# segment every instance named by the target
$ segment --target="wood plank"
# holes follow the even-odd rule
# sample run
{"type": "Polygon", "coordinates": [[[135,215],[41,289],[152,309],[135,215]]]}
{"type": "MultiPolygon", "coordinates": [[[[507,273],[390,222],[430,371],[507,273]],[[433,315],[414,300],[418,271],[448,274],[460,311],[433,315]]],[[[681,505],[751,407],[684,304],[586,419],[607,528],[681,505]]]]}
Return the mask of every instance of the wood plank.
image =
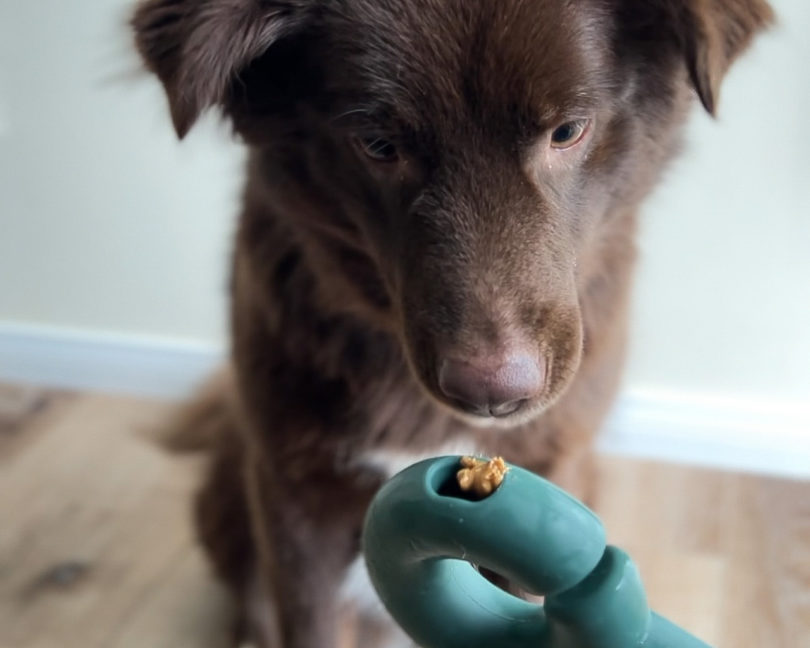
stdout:
{"type": "MultiPolygon", "coordinates": [[[[0,390],[0,420],[5,421],[0,443],[0,648],[192,648],[225,648],[229,635],[230,602],[215,581],[194,539],[189,518],[189,499],[200,470],[198,461],[166,455],[143,434],[167,416],[166,403],[97,395],[36,394],[2,386],[0,390]]],[[[720,648],[804,648],[810,644],[810,484],[603,456],[598,463],[600,480],[595,505],[608,531],[609,541],[627,550],[639,565],[652,607],[720,648]]],[[[351,626],[347,626],[343,645],[368,644],[351,626]]]]}
{"type": "Polygon", "coordinates": [[[36,437],[39,431],[46,428],[50,422],[60,415],[61,407],[76,396],[66,392],[51,391],[29,386],[22,386],[0,383],[0,466],[10,461],[13,456],[36,437]]]}

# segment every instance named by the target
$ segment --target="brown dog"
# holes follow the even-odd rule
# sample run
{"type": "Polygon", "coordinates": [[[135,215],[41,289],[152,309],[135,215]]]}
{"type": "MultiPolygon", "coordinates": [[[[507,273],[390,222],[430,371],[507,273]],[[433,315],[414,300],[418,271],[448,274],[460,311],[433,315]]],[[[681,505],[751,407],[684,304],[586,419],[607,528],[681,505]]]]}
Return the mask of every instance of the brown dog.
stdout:
{"type": "Polygon", "coordinates": [[[250,147],[248,178],[232,274],[233,379],[204,396],[177,425],[210,438],[214,460],[197,508],[200,533],[220,574],[243,601],[245,632],[263,647],[330,648],[336,644],[336,618],[342,585],[358,552],[359,529],[368,501],[395,464],[448,448],[501,454],[585,495],[589,443],[612,400],[621,368],[637,209],[673,153],[694,91],[711,113],[726,69],[772,15],[764,0],[145,0],[133,20],[141,55],[166,86],[174,124],[183,137],[203,109],[220,106],[250,147]]]}

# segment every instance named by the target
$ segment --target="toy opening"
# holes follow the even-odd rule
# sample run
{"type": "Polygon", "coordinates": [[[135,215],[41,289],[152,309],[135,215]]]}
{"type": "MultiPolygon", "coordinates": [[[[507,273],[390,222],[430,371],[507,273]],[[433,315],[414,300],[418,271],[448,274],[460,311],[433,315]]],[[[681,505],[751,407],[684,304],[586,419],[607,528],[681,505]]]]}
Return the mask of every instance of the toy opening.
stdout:
{"type": "Polygon", "coordinates": [[[460,457],[454,460],[450,458],[445,462],[436,465],[429,476],[428,481],[430,488],[438,495],[444,497],[449,497],[474,502],[481,501],[491,495],[482,496],[471,490],[466,491],[461,488],[456,475],[461,468],[460,457]]]}

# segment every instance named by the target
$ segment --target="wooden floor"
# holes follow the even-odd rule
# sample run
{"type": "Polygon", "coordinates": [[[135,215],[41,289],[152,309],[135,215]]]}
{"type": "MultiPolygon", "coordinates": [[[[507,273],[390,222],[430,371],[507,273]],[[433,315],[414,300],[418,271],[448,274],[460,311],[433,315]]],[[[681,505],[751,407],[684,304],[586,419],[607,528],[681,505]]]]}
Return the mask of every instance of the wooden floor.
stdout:
{"type": "MultiPolygon", "coordinates": [[[[211,579],[189,527],[187,504],[199,467],[194,459],[166,456],[147,439],[148,429],[167,412],[167,404],[111,396],[55,394],[0,386],[0,648],[205,648],[224,645],[228,601],[211,579]]],[[[600,459],[601,487],[597,509],[607,526],[610,541],[628,550],[639,564],[653,608],[720,648],[807,648],[810,644],[810,484],[611,458],[600,459]]]]}

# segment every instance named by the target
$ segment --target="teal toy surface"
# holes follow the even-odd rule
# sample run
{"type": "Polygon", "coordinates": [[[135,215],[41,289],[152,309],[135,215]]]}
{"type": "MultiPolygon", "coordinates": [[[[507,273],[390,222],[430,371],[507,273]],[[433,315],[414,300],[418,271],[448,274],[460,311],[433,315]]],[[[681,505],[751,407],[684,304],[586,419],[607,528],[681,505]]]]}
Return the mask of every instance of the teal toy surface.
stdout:
{"type": "Polygon", "coordinates": [[[474,502],[461,495],[455,483],[460,457],[444,457],[416,463],[387,482],[373,501],[366,517],[363,539],[364,553],[371,581],[391,615],[421,648],[705,648],[709,646],[650,610],[637,568],[624,552],[606,544],[603,526],[594,513],[562,490],[526,470],[511,465],[501,486],[489,497],[474,502]],[[473,565],[485,567],[509,579],[532,594],[545,596],[544,605],[523,601],[488,582],[473,565]]]}

